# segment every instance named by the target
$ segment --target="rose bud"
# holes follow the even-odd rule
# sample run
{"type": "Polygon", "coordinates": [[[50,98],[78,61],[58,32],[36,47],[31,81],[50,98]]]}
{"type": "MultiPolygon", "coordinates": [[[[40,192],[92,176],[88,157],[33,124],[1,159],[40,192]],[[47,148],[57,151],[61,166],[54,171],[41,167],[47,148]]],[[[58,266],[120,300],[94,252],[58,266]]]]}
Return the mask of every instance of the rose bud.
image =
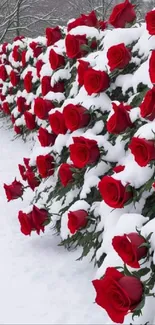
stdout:
{"type": "Polygon", "coordinates": [[[22,196],[24,191],[23,183],[22,185],[20,181],[19,183],[16,179],[11,183],[13,184],[8,185],[4,184],[5,194],[6,192],[7,200],[10,201],[16,199],[22,196]]]}
{"type": "Polygon", "coordinates": [[[71,233],[71,234],[75,234],[79,229],[83,228],[87,225],[88,219],[88,213],[84,210],[78,210],[76,211],[70,211],[68,214],[68,227],[71,233]]]}
{"type": "Polygon", "coordinates": [[[44,228],[45,224],[49,223],[50,219],[49,219],[47,210],[43,209],[40,209],[34,205],[33,207],[32,214],[32,220],[35,227],[35,229],[38,235],[40,234],[40,231],[44,232],[44,228]]]}
{"type": "Polygon", "coordinates": [[[66,55],[71,59],[75,58],[79,58],[87,54],[87,51],[83,49],[82,48],[83,45],[87,45],[88,42],[87,41],[86,35],[75,35],[67,34],[65,41],[66,51],[66,55]]]}
{"type": "Polygon", "coordinates": [[[34,191],[34,189],[40,185],[40,181],[39,178],[36,177],[34,172],[32,171],[34,170],[29,170],[31,169],[27,170],[25,174],[27,182],[30,188],[34,191]]]}
{"type": "Polygon", "coordinates": [[[46,28],[46,32],[47,46],[53,45],[55,42],[59,41],[62,37],[61,31],[59,27],[59,26],[54,27],[56,28],[46,28]]]}
{"type": "Polygon", "coordinates": [[[53,70],[57,70],[59,68],[64,66],[65,65],[65,61],[64,56],[59,54],[52,49],[51,48],[49,55],[49,60],[51,67],[53,70]]]}

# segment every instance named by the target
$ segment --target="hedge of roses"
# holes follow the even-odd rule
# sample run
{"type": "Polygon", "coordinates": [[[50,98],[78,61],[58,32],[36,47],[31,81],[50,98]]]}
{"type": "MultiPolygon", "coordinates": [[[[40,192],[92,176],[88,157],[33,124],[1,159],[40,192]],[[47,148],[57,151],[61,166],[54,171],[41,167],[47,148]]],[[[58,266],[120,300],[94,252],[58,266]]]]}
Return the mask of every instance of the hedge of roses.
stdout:
{"type": "Polygon", "coordinates": [[[98,267],[96,278],[93,283],[96,294],[96,303],[106,310],[112,321],[116,323],[134,323],[134,316],[139,316],[140,323],[153,322],[153,310],[151,313],[151,303],[154,296],[155,270],[155,218],[155,121],[155,30],[154,26],[155,10],[146,14],[146,22],[142,23],[136,22],[135,7],[127,0],[114,8],[107,22],[99,21],[94,12],[70,21],[66,27],[46,28],[46,36],[33,39],[18,37],[10,44],[6,43],[0,46],[0,91],[1,111],[10,116],[15,132],[25,137],[33,133],[35,144],[31,157],[23,157],[23,164],[19,164],[19,170],[23,181],[14,180],[10,185],[4,183],[4,187],[8,201],[22,197],[27,187],[31,188],[34,197],[25,211],[19,211],[18,217],[21,231],[25,236],[35,232],[39,234],[50,224],[61,236],[61,244],[68,248],[82,247],[81,258],[89,253],[98,267]]]}

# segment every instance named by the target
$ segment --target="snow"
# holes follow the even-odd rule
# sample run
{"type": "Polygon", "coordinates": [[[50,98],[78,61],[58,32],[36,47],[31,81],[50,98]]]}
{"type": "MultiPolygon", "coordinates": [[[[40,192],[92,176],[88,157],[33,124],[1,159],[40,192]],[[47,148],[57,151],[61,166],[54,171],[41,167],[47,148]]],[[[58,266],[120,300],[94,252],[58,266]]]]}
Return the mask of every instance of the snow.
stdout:
{"type": "Polygon", "coordinates": [[[59,243],[59,238],[54,236],[50,228],[46,227],[45,234],[38,236],[35,234],[28,238],[23,236],[20,232],[17,216],[19,210],[26,208],[32,197],[32,191],[28,191],[24,197],[24,201],[19,200],[7,203],[3,187],[3,183],[9,184],[13,181],[15,176],[19,179],[18,164],[22,162],[22,157],[28,157],[33,144],[29,141],[23,145],[23,140],[19,138],[13,141],[13,131],[8,129],[5,120],[0,119],[0,146],[1,150],[0,169],[0,204],[1,208],[0,229],[0,250],[1,260],[0,275],[1,303],[0,324],[99,324],[103,324],[107,318],[106,313],[94,303],[95,293],[91,282],[94,276],[95,271],[92,263],[86,258],[81,262],[76,260],[80,255],[80,251],[69,252],[63,248],[56,245],[59,243]]]}

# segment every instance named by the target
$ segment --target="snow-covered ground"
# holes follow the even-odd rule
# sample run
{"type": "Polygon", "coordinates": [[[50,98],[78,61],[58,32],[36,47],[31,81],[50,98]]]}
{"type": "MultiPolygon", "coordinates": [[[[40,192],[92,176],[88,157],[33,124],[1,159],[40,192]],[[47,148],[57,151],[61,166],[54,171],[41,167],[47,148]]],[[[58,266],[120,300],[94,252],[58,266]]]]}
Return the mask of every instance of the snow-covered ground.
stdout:
{"type": "Polygon", "coordinates": [[[80,262],[75,260],[79,257],[80,252],[76,251],[72,252],[68,252],[64,248],[56,246],[59,242],[59,238],[52,235],[52,230],[46,228],[45,234],[38,236],[34,234],[30,237],[24,237],[20,232],[17,216],[19,210],[25,207],[29,203],[32,192],[26,193],[23,203],[20,199],[13,202],[7,203],[3,187],[4,182],[8,184],[12,182],[15,175],[19,180],[18,167],[18,163],[22,162],[22,157],[28,157],[30,152],[30,143],[23,144],[21,137],[13,141],[14,136],[13,131],[6,126],[2,118],[0,121],[0,307],[0,324],[103,324],[106,319],[105,313],[100,307],[93,303],[95,299],[95,293],[91,283],[95,273],[93,265],[87,258],[80,262]]]}

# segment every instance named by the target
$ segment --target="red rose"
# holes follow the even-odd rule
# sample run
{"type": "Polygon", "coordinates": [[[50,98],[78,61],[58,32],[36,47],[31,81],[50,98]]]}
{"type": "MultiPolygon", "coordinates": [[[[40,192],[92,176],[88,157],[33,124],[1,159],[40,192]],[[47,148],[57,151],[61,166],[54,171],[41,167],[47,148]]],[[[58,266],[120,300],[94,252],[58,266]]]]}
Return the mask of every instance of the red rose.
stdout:
{"type": "Polygon", "coordinates": [[[89,62],[84,61],[82,60],[78,60],[79,64],[78,65],[77,72],[78,78],[78,82],[80,86],[83,86],[84,82],[84,75],[87,70],[89,67],[90,66],[89,62]]]}
{"type": "Polygon", "coordinates": [[[54,27],[56,28],[46,28],[46,34],[47,42],[47,46],[53,45],[55,42],[59,41],[62,37],[61,31],[59,27],[59,26],[54,27]]]}
{"type": "Polygon", "coordinates": [[[114,166],[113,171],[116,173],[118,173],[124,170],[125,168],[125,166],[119,165],[115,167],[114,166]]]}
{"type": "Polygon", "coordinates": [[[32,50],[33,50],[33,54],[34,58],[37,58],[43,51],[43,49],[41,45],[33,41],[33,43],[32,41],[29,45],[32,50]]]}
{"type": "Polygon", "coordinates": [[[19,74],[13,70],[12,70],[10,74],[10,78],[11,84],[15,87],[19,84],[20,78],[19,74]]]}
{"type": "Polygon", "coordinates": [[[130,119],[128,111],[127,112],[126,106],[124,106],[122,102],[118,107],[115,103],[112,103],[113,107],[114,113],[109,119],[107,122],[106,126],[109,133],[118,134],[125,131],[127,128],[131,128],[133,125],[130,119]],[[120,122],[121,120],[121,124],[120,122]]]}
{"type": "Polygon", "coordinates": [[[18,166],[20,174],[23,180],[26,181],[27,177],[26,179],[26,170],[25,166],[24,166],[20,164],[18,166]]]}
{"type": "Polygon", "coordinates": [[[38,137],[39,141],[41,145],[41,146],[45,147],[53,145],[55,141],[56,137],[55,135],[50,133],[45,129],[41,127],[39,128],[38,137]]]}
{"type": "Polygon", "coordinates": [[[12,124],[14,124],[16,120],[13,114],[11,114],[11,120],[12,124]]]}
{"type": "Polygon", "coordinates": [[[155,11],[153,10],[149,12],[148,12],[145,17],[146,23],[146,28],[148,31],[150,35],[155,35],[155,11]]]}
{"type": "Polygon", "coordinates": [[[26,59],[26,57],[27,51],[25,50],[22,51],[22,56],[21,60],[22,62],[22,66],[25,67],[27,62],[26,59]]]}
{"type": "Polygon", "coordinates": [[[26,125],[29,130],[34,130],[36,128],[35,115],[34,115],[31,113],[27,111],[25,113],[24,111],[24,116],[26,125]]]}
{"type": "Polygon", "coordinates": [[[68,24],[67,29],[69,31],[74,28],[78,26],[84,26],[97,27],[98,22],[95,11],[93,11],[87,15],[82,14],[81,17],[78,18],[68,24]]]}
{"type": "Polygon", "coordinates": [[[82,49],[83,44],[84,45],[87,45],[87,40],[86,35],[74,35],[68,34],[66,37],[65,41],[66,49],[66,54],[69,58],[73,59],[74,58],[79,58],[83,56],[87,53],[87,51],[82,49]]]}
{"type": "Polygon", "coordinates": [[[32,231],[33,229],[34,231],[34,226],[33,222],[31,218],[31,213],[27,214],[22,211],[19,211],[18,218],[21,228],[20,227],[21,232],[25,235],[30,235],[32,231]]]}
{"type": "Polygon", "coordinates": [[[73,178],[71,169],[72,167],[73,166],[66,163],[65,163],[61,164],[61,165],[58,172],[60,180],[63,186],[65,187],[69,184],[68,183],[72,182],[73,178]]]}
{"type": "Polygon", "coordinates": [[[63,108],[63,114],[65,122],[66,127],[70,130],[73,131],[88,125],[89,122],[91,117],[90,116],[89,111],[85,108],[80,105],[77,105],[69,104],[63,108]]]}
{"type": "Polygon", "coordinates": [[[50,176],[53,175],[54,171],[54,158],[49,154],[45,155],[39,155],[36,160],[36,163],[38,170],[39,173],[42,178],[45,178],[50,176]]]}
{"type": "Polygon", "coordinates": [[[125,276],[119,271],[112,267],[108,267],[103,278],[99,280],[94,280],[92,282],[97,294],[95,302],[101,307],[104,308],[113,322],[118,323],[124,323],[124,318],[128,313],[133,311],[139,304],[143,298],[143,285],[139,279],[133,276],[125,276]]]}
{"type": "Polygon", "coordinates": [[[139,247],[143,244],[146,243],[146,240],[141,236],[137,233],[128,233],[130,234],[125,234],[122,236],[115,236],[112,241],[112,244],[115,250],[121,258],[125,264],[126,264],[134,268],[140,268],[140,265],[138,261],[144,257],[146,257],[148,250],[146,247],[139,247]]]}
{"type": "Polygon", "coordinates": [[[119,43],[121,44],[115,45],[113,46],[108,49],[107,56],[108,60],[108,64],[110,68],[110,71],[113,71],[115,69],[122,69],[127,66],[130,60],[131,60],[131,56],[130,52],[127,48],[124,43],[119,43]]]}
{"type": "Polygon", "coordinates": [[[82,168],[89,164],[91,164],[97,162],[100,156],[100,152],[96,141],[94,140],[87,139],[83,137],[73,137],[74,144],[72,144],[69,146],[70,152],[70,157],[74,164],[76,168],[82,168]]]}
{"type": "Polygon", "coordinates": [[[99,71],[92,69],[94,68],[90,68],[85,72],[84,77],[84,86],[88,94],[88,95],[92,95],[94,93],[98,93],[104,91],[108,88],[109,88],[110,83],[110,79],[108,75],[105,71],[99,71]]]}
{"type": "Polygon", "coordinates": [[[148,165],[150,161],[155,159],[155,142],[152,140],[147,140],[143,138],[139,138],[133,137],[130,143],[129,147],[133,155],[135,160],[139,166],[144,167],[148,165]]]}
{"type": "Polygon", "coordinates": [[[152,50],[151,55],[149,62],[149,73],[150,79],[153,84],[155,84],[155,50],[152,50]]]}
{"type": "Polygon", "coordinates": [[[16,101],[18,109],[19,112],[22,113],[25,111],[25,107],[26,99],[24,97],[20,96],[21,97],[18,97],[16,101]]]}
{"type": "Polygon", "coordinates": [[[49,122],[52,129],[53,133],[57,135],[60,134],[66,134],[67,130],[65,123],[64,117],[63,114],[58,111],[55,111],[55,113],[49,115],[49,122]]]}
{"type": "Polygon", "coordinates": [[[52,87],[51,86],[51,91],[57,93],[59,92],[62,93],[65,91],[64,82],[60,82],[62,81],[58,82],[52,87]]]}
{"type": "Polygon", "coordinates": [[[41,230],[44,232],[44,228],[45,224],[49,223],[50,220],[49,219],[47,210],[43,209],[41,209],[37,208],[34,204],[32,212],[32,220],[35,227],[36,232],[39,234],[41,230]]]}
{"type": "Polygon", "coordinates": [[[145,96],[143,101],[140,106],[140,111],[141,115],[143,118],[147,118],[148,120],[153,121],[155,117],[155,87],[154,87],[148,91],[145,96]]]}
{"type": "Polygon", "coordinates": [[[41,60],[38,60],[36,64],[36,69],[37,77],[40,78],[40,75],[41,69],[44,64],[45,63],[41,60]]]}
{"type": "Polygon", "coordinates": [[[107,26],[107,22],[105,21],[99,21],[98,24],[99,30],[100,28],[103,32],[107,26]]]}
{"type": "Polygon", "coordinates": [[[15,62],[17,62],[21,61],[21,54],[19,50],[19,46],[17,45],[15,46],[14,47],[12,52],[12,56],[15,62]]]}
{"type": "Polygon", "coordinates": [[[47,93],[51,91],[52,91],[51,82],[51,77],[49,76],[44,76],[41,81],[41,88],[42,96],[46,96],[47,93]]]}
{"type": "Polygon", "coordinates": [[[71,233],[74,234],[80,229],[85,227],[87,225],[88,219],[88,213],[84,210],[79,210],[75,211],[70,211],[68,214],[68,227],[71,233]]]}
{"type": "Polygon", "coordinates": [[[3,43],[2,48],[2,52],[5,54],[7,54],[7,47],[9,43],[8,42],[4,42],[6,43],[3,43]]]}
{"type": "Polygon", "coordinates": [[[15,125],[14,126],[14,130],[16,134],[21,134],[22,132],[22,130],[19,126],[15,125]]]}
{"type": "Polygon", "coordinates": [[[30,158],[23,158],[24,163],[27,169],[31,168],[30,169],[32,168],[29,166],[30,158]]]}
{"type": "Polygon", "coordinates": [[[13,39],[13,43],[14,42],[18,40],[22,40],[26,37],[24,36],[20,35],[22,36],[17,36],[13,39]]]}
{"type": "Polygon", "coordinates": [[[9,104],[8,102],[5,102],[2,104],[2,108],[5,114],[10,115],[11,114],[9,104]]]}
{"type": "Polygon", "coordinates": [[[1,65],[0,68],[0,79],[2,79],[2,81],[7,81],[5,80],[9,77],[8,76],[6,69],[4,65],[1,65]]]}
{"type": "Polygon", "coordinates": [[[49,61],[52,69],[55,70],[65,65],[65,61],[64,56],[61,55],[56,53],[53,49],[51,49],[49,55],[49,61]]]}
{"type": "Polygon", "coordinates": [[[48,216],[48,212],[44,209],[41,209],[37,208],[34,204],[33,208],[32,212],[31,212],[27,214],[22,211],[19,211],[18,218],[19,221],[21,226],[21,232],[25,235],[30,235],[32,231],[36,231],[39,236],[41,230],[42,231],[44,232],[44,228],[45,224],[49,223],[50,220],[48,216]]]}
{"type": "Polygon", "coordinates": [[[28,184],[30,188],[34,191],[34,189],[40,185],[40,181],[39,178],[36,177],[35,174],[32,169],[30,169],[26,171],[25,176],[28,184]]]}
{"type": "Polygon", "coordinates": [[[24,88],[26,89],[27,93],[30,93],[32,90],[33,84],[32,83],[33,75],[32,77],[32,72],[30,71],[28,72],[27,72],[26,76],[24,78],[24,88]]]}
{"type": "Polygon", "coordinates": [[[37,98],[35,99],[34,104],[34,114],[39,118],[44,120],[47,119],[48,115],[48,113],[52,108],[53,110],[54,106],[52,102],[48,100],[42,99],[44,98],[37,98]]]}
{"type": "Polygon", "coordinates": [[[134,5],[133,5],[127,0],[125,0],[123,3],[119,4],[114,7],[109,19],[109,23],[115,27],[116,28],[121,28],[125,27],[126,23],[130,23],[134,21],[136,18],[136,14],[134,10],[134,5]]]}
{"type": "Polygon", "coordinates": [[[7,200],[10,201],[16,199],[22,196],[23,194],[24,189],[23,184],[15,179],[12,183],[13,184],[8,185],[4,184],[5,194],[6,192],[7,200]]]}
{"type": "Polygon", "coordinates": [[[123,186],[123,185],[120,180],[117,180],[110,176],[104,176],[101,181],[100,181],[98,186],[99,188],[100,193],[103,199],[106,204],[113,208],[123,208],[126,202],[133,197],[132,196],[132,192],[127,190],[127,186],[129,185],[123,186]]]}

